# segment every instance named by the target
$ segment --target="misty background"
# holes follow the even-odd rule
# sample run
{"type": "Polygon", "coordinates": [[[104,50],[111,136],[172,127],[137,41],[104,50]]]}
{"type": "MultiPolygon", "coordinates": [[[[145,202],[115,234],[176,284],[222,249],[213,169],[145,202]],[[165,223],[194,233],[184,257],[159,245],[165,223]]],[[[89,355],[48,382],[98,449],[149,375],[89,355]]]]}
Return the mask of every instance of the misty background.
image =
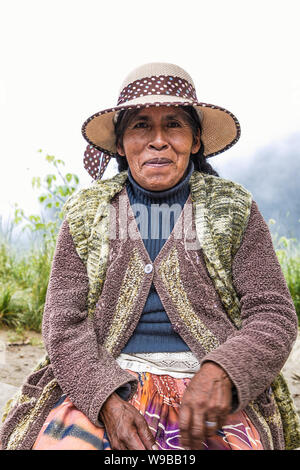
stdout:
{"type": "Polygon", "coordinates": [[[221,177],[235,181],[241,184],[252,193],[253,198],[257,203],[260,210],[267,223],[272,218],[275,223],[269,225],[271,233],[290,238],[294,238],[300,239],[300,133],[295,133],[286,138],[266,147],[262,147],[249,158],[244,161],[242,155],[229,165],[214,164],[213,161],[209,161],[217,170],[221,177]]]}

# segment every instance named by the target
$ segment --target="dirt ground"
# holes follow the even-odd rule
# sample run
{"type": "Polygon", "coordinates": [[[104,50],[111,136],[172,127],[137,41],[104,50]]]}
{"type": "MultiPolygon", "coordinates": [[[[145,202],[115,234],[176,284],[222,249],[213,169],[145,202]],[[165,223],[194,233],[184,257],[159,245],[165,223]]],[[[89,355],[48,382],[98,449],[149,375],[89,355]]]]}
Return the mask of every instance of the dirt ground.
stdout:
{"type": "MultiPolygon", "coordinates": [[[[14,386],[19,387],[45,353],[41,335],[37,333],[31,332],[26,333],[23,337],[18,336],[10,330],[0,329],[0,381],[14,386]]],[[[296,408],[300,417],[300,331],[298,338],[283,369],[283,373],[286,378],[295,403],[296,408]]]]}
{"type": "Polygon", "coordinates": [[[45,353],[41,335],[34,332],[29,332],[22,336],[18,335],[11,330],[1,329],[0,332],[0,381],[14,386],[19,387],[45,353]]]}

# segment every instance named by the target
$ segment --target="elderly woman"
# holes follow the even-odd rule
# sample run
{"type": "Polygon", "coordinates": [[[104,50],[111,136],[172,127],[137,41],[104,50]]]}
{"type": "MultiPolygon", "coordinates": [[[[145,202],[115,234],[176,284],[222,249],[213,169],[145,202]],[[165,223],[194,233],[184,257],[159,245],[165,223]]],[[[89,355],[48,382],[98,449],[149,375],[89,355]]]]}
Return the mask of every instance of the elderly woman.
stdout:
{"type": "Polygon", "coordinates": [[[117,106],[93,115],[83,124],[83,135],[90,144],[86,153],[86,168],[96,180],[91,187],[80,191],[68,200],[53,262],[43,320],[43,335],[48,355],[26,381],[8,409],[1,433],[3,449],[218,449],[222,450],[293,449],[300,445],[299,424],[287,386],[280,371],[288,357],[297,334],[297,319],[294,306],[275,253],[267,225],[250,193],[240,185],[219,177],[206,160],[230,148],[240,137],[238,120],[226,109],[197,101],[193,80],[182,68],[171,64],[152,63],[134,70],[123,83],[117,106]],[[105,166],[111,156],[118,158],[119,173],[110,179],[100,180],[105,166]]]}

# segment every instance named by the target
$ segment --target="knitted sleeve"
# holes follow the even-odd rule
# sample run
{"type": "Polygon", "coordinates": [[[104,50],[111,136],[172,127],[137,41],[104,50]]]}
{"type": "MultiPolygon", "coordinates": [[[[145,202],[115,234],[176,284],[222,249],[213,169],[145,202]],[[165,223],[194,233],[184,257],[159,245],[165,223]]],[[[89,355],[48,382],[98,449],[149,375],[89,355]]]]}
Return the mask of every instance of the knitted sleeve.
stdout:
{"type": "Polygon", "coordinates": [[[61,388],[79,410],[83,412],[95,425],[99,425],[98,416],[100,409],[109,395],[118,390],[123,399],[130,399],[137,387],[137,382],[133,376],[120,368],[115,359],[102,347],[98,344],[92,322],[87,314],[86,303],[88,288],[88,278],[85,265],[77,253],[69,229],[68,223],[65,219],[61,227],[53,260],[44,313],[42,332],[47,352],[54,370],[54,374],[61,388]]]}
{"type": "Polygon", "coordinates": [[[222,367],[228,374],[237,390],[238,400],[238,406],[235,411],[243,409],[269,386],[281,370],[288,357],[297,336],[297,317],[294,305],[273,246],[268,226],[260,212],[255,201],[253,201],[249,220],[240,246],[234,258],[232,267],[233,283],[241,303],[242,327],[224,343],[205,357],[202,362],[213,361],[222,367]]]}

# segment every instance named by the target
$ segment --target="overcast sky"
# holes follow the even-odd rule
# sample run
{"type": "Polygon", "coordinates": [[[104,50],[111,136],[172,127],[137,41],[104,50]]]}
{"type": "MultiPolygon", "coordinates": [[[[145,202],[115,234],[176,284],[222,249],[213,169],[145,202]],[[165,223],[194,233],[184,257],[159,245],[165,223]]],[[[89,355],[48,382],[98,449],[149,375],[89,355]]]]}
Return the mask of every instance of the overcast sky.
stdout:
{"type": "Polygon", "coordinates": [[[300,121],[299,0],[278,1],[274,0],[188,0],[114,1],[92,0],[0,0],[0,42],[1,46],[0,103],[0,142],[1,162],[0,185],[0,214],[7,213],[15,201],[29,212],[37,210],[36,196],[31,189],[31,177],[46,174],[48,168],[42,163],[38,148],[66,161],[66,170],[76,172],[84,186],[91,181],[82,164],[83,153],[87,144],[81,134],[81,125],[91,114],[116,104],[119,88],[125,76],[134,68],[146,62],[163,61],[177,64],[184,68],[193,78],[199,100],[225,107],[234,113],[240,121],[242,132],[239,142],[230,150],[210,160],[220,172],[224,165],[229,168],[250,158],[256,150],[273,142],[279,142],[291,134],[300,131],[300,121]]]}

